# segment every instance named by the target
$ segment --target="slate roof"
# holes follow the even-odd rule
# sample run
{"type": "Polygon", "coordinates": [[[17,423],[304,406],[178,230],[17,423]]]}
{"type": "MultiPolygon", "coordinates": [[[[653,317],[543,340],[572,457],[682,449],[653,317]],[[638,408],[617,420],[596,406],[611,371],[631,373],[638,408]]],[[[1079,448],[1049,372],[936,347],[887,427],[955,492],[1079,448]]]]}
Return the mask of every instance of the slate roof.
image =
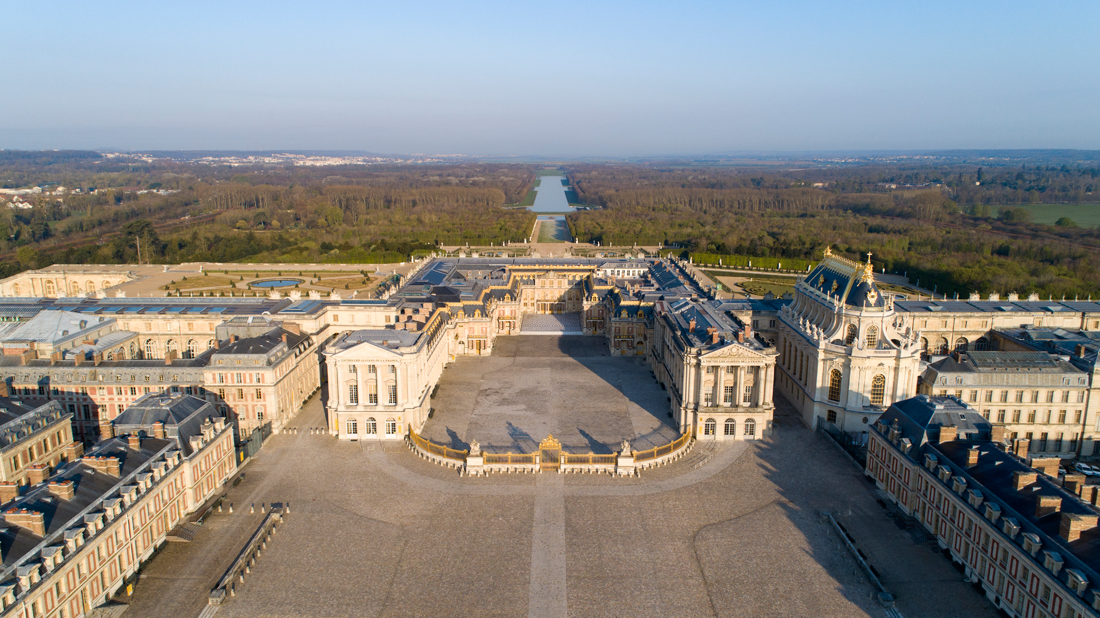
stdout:
{"type": "Polygon", "coordinates": [[[4,343],[47,343],[52,344],[76,338],[80,333],[104,327],[114,321],[110,318],[95,317],[80,313],[62,310],[47,310],[39,313],[30,320],[18,324],[18,327],[7,332],[0,341],[4,343]]]}
{"type": "Polygon", "coordinates": [[[201,434],[201,425],[209,418],[220,418],[224,415],[219,414],[212,404],[195,396],[165,391],[144,395],[135,401],[112,421],[116,435],[125,435],[137,433],[147,436],[153,436],[153,425],[158,422],[164,423],[167,438],[174,440],[185,456],[191,455],[190,437],[201,434]]]}

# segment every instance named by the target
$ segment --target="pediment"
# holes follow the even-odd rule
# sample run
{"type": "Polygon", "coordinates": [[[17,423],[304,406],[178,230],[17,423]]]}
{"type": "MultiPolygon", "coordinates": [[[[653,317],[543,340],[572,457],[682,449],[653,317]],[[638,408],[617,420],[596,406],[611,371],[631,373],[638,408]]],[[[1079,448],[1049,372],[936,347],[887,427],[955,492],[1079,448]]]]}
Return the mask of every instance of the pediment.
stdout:
{"type": "Polygon", "coordinates": [[[719,349],[709,352],[701,354],[700,358],[711,360],[718,359],[765,359],[765,355],[735,343],[731,343],[719,349]]]}
{"type": "Polygon", "coordinates": [[[330,356],[332,358],[340,360],[367,361],[375,359],[397,359],[403,357],[400,353],[372,342],[367,341],[355,345],[330,356]]]}

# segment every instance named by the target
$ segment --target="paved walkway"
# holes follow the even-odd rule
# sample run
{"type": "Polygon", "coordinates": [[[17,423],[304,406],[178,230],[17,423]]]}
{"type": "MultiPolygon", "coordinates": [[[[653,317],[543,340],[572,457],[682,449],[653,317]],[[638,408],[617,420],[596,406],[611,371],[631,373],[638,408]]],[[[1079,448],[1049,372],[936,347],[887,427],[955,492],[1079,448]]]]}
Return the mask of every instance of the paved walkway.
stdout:
{"type": "MultiPolygon", "coordinates": [[[[861,572],[819,513],[835,511],[880,573],[906,617],[996,616],[990,605],[938,554],[913,540],[886,518],[858,470],[827,439],[804,428],[784,401],[773,436],[757,443],[699,444],[699,451],[679,462],[622,480],[604,475],[501,475],[466,477],[413,456],[403,444],[340,441],[306,432],[274,436],[245,470],[245,481],[228,491],[237,513],[212,516],[193,544],[172,544],[144,570],[129,616],[181,618],[198,617],[207,594],[241,546],[252,524],[245,505],[287,501],[293,509],[244,584],[218,612],[218,617],[457,616],[885,616],[861,572]],[[158,596],[171,586],[175,594],[158,596]]],[[[323,413],[314,399],[292,424],[306,428],[323,424],[323,413]]]]}
{"type": "Polygon", "coordinates": [[[546,314],[529,313],[522,315],[521,334],[528,335],[583,335],[580,313],[546,314]]]}

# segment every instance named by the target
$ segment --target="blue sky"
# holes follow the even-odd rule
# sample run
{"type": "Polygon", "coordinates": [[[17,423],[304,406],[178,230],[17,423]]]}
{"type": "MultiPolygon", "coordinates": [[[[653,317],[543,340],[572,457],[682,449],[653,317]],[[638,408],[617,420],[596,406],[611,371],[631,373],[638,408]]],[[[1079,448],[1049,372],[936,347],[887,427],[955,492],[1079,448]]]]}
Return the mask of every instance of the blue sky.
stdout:
{"type": "Polygon", "coordinates": [[[5,35],[0,39],[0,148],[245,149],[352,149],[391,153],[461,153],[487,155],[610,156],[836,149],[1100,148],[1100,2],[1021,2],[779,2],[308,2],[20,2],[4,6],[5,35]]]}

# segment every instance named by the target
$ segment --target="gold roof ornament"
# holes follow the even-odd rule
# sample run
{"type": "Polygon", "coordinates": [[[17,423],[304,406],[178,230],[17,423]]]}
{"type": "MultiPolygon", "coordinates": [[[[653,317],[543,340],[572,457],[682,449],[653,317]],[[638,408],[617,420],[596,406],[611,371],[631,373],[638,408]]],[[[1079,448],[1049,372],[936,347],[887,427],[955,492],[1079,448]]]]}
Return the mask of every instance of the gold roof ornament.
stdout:
{"type": "Polygon", "coordinates": [[[561,449],[561,443],[550,434],[539,444],[539,450],[550,449],[561,449]]]}

